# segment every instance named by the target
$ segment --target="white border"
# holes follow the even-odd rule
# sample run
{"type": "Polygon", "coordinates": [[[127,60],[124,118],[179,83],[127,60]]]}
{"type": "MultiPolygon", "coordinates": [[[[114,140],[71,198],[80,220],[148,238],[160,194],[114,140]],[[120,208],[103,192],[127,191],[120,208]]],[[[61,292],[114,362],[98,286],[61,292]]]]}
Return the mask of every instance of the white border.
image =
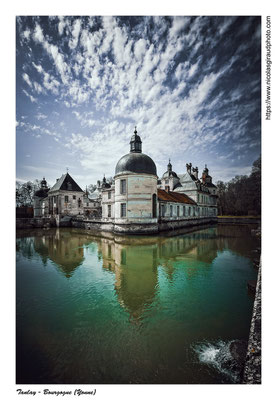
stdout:
{"type": "MultiPolygon", "coordinates": [[[[276,20],[273,9],[273,1],[262,2],[252,1],[233,1],[223,3],[223,1],[206,1],[188,2],[171,0],[167,2],[141,0],[134,2],[120,0],[95,2],[91,1],[73,1],[49,0],[43,3],[37,0],[13,1],[2,4],[1,39],[1,65],[2,89],[2,121],[1,166],[1,181],[2,185],[1,200],[2,222],[2,266],[1,314],[2,318],[1,331],[1,383],[0,394],[3,399],[18,399],[16,392],[15,377],[15,322],[15,285],[14,262],[14,205],[15,157],[15,15],[21,15],[263,15],[272,15],[272,64],[272,121],[264,121],[264,89],[262,102],[263,172],[263,246],[262,250],[263,266],[263,385],[244,385],[90,385],[97,388],[96,399],[125,398],[141,399],[143,397],[159,397],[159,399],[183,398],[189,396],[205,399],[233,399],[235,395],[242,399],[251,395],[251,400],[271,397],[275,391],[275,367],[269,360],[276,360],[275,338],[276,334],[272,320],[276,318],[275,296],[277,282],[276,275],[276,258],[272,250],[276,247],[273,226],[276,213],[275,200],[276,185],[275,181],[276,159],[276,134],[273,129],[277,117],[275,104],[276,92],[274,69],[276,72],[276,53],[274,49],[277,45],[276,36],[276,20]]],[[[71,390],[83,385],[21,385],[24,389],[29,388],[33,390],[44,387],[55,389],[71,390]]],[[[262,47],[264,46],[264,28],[263,26],[262,47]]],[[[23,395],[24,400],[35,397],[23,395]]],[[[263,72],[264,70],[264,48],[263,50],[263,72]]],[[[81,396],[81,398],[92,398],[92,396],[81,396]]],[[[264,73],[261,78],[264,84],[264,73]]],[[[34,398],[45,398],[38,395],[34,398]]],[[[90,386],[84,385],[84,390],[90,386]]]]}

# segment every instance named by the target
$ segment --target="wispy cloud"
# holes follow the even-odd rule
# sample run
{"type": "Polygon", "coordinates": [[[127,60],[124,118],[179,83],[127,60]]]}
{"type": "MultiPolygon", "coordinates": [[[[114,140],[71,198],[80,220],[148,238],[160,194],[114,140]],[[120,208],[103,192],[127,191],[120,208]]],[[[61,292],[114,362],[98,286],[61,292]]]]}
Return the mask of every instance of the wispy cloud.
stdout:
{"type": "Polygon", "coordinates": [[[63,146],[68,155],[78,162],[82,171],[92,171],[95,178],[105,172],[112,175],[118,158],[128,151],[133,128],[136,124],[143,141],[143,150],[154,158],[160,174],[166,168],[165,161],[170,156],[181,171],[190,158],[196,163],[211,162],[217,172],[221,170],[225,159],[220,156],[232,153],[242,168],[250,166],[249,157],[254,158],[259,150],[259,118],[260,97],[259,42],[260,18],[224,17],[179,17],[83,17],[21,18],[18,28],[20,37],[20,52],[28,48],[28,57],[24,55],[24,69],[21,74],[22,91],[34,107],[33,118],[40,122],[40,129],[33,129],[35,121],[23,127],[30,132],[36,132],[42,137],[51,136],[63,146]],[[241,154],[239,160],[236,150],[241,154]],[[246,36],[251,31],[253,35],[246,36]]]}

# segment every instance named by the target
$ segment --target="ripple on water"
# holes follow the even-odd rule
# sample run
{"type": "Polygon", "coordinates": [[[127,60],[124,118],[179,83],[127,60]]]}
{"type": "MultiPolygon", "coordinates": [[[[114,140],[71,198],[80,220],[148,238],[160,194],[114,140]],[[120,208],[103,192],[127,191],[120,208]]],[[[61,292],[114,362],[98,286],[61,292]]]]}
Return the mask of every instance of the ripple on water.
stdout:
{"type": "Polygon", "coordinates": [[[230,344],[234,341],[225,341],[219,340],[213,343],[209,342],[203,342],[192,345],[192,348],[196,354],[200,362],[209,366],[215,369],[226,376],[234,383],[238,383],[240,379],[240,369],[237,364],[230,351],[230,344]]]}

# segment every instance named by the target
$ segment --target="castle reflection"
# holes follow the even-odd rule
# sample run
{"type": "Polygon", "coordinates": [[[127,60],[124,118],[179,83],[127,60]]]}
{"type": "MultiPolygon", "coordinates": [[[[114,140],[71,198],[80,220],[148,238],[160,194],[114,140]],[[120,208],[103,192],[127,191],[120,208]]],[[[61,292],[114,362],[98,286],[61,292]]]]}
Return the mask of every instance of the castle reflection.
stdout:
{"type": "Polygon", "coordinates": [[[253,241],[258,241],[249,234],[250,228],[246,226],[222,226],[218,225],[198,230],[177,234],[171,237],[167,235],[142,237],[116,236],[107,233],[104,237],[88,235],[83,231],[76,229],[60,229],[45,231],[37,231],[34,236],[18,243],[21,247],[20,251],[29,258],[33,252],[39,254],[44,264],[50,259],[54,262],[62,273],[69,279],[74,272],[85,260],[84,247],[93,242],[98,244],[98,259],[102,264],[103,269],[111,271],[115,276],[114,288],[119,302],[123,308],[127,310],[133,321],[139,321],[152,304],[159,288],[159,270],[161,269],[169,283],[173,282],[180,264],[182,265],[181,271],[187,281],[194,278],[199,272],[199,266],[205,266],[204,273],[211,274],[211,266],[218,253],[226,249],[253,258],[253,241]],[[245,240],[247,230],[249,240],[245,240]]]}
{"type": "Polygon", "coordinates": [[[169,282],[173,281],[174,275],[179,262],[188,266],[185,270],[186,278],[189,279],[198,272],[196,260],[206,263],[208,268],[213,260],[217,255],[218,247],[216,240],[216,228],[211,228],[201,232],[193,232],[183,236],[169,237],[129,237],[97,238],[98,250],[103,261],[103,268],[113,272],[115,275],[115,290],[117,294],[118,300],[123,307],[127,309],[133,319],[137,321],[141,318],[145,311],[150,308],[158,289],[158,266],[163,269],[169,282]]]}
{"type": "Polygon", "coordinates": [[[63,274],[68,278],[72,276],[74,272],[84,261],[84,245],[85,245],[91,242],[91,238],[84,235],[74,235],[69,230],[57,229],[55,231],[47,232],[42,236],[34,236],[34,249],[40,256],[45,266],[48,259],[52,260],[63,274]]]}

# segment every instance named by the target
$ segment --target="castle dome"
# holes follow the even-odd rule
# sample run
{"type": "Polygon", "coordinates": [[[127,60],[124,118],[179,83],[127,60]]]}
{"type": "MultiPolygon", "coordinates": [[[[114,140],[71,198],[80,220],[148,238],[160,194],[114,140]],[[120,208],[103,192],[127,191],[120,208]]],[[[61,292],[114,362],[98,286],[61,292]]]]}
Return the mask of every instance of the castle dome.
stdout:
{"type": "Polygon", "coordinates": [[[170,158],[169,161],[167,168],[167,171],[163,174],[162,178],[165,179],[166,179],[172,176],[178,178],[177,174],[173,171],[172,170],[172,165],[170,161],[170,158]]]}
{"type": "Polygon", "coordinates": [[[118,175],[126,173],[144,173],[148,174],[157,175],[156,165],[152,159],[147,155],[141,152],[141,140],[137,133],[136,128],[134,134],[132,137],[130,143],[130,152],[122,157],[117,163],[115,171],[115,175],[118,175]]]}
{"type": "Polygon", "coordinates": [[[121,158],[116,165],[115,174],[116,175],[122,174],[130,172],[135,173],[144,173],[148,174],[157,175],[157,173],[156,166],[154,162],[150,157],[143,153],[128,153],[121,158]]]}

